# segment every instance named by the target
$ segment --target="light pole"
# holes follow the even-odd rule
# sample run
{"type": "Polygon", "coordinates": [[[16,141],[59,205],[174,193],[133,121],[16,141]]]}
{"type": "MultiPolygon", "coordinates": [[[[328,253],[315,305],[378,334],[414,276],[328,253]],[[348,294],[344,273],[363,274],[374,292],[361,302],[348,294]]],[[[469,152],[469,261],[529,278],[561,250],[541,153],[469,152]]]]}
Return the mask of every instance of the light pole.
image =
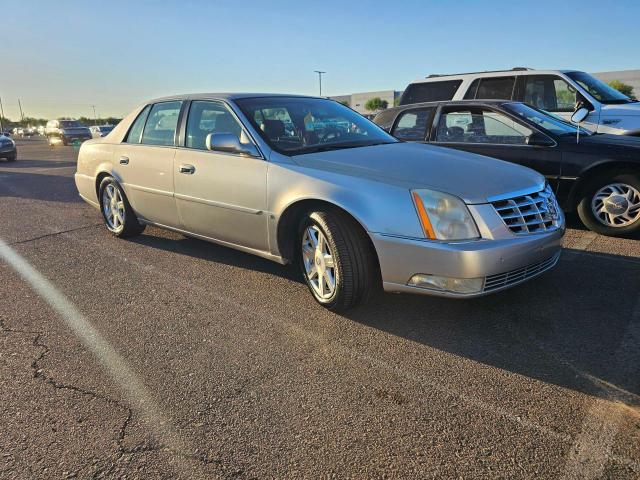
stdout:
{"type": "Polygon", "coordinates": [[[326,73],[325,71],[317,71],[313,71],[318,74],[319,82],[319,96],[322,96],[322,75],[326,73]]]}
{"type": "Polygon", "coordinates": [[[21,107],[21,103],[19,98],[18,97],[18,102],[20,113],[21,118],[21,122],[25,121],[24,120],[24,117],[23,112],[21,107]]]}
{"type": "Polygon", "coordinates": [[[4,114],[3,110],[2,101],[0,97],[0,134],[4,131],[2,123],[2,119],[4,118],[4,114]]]}
{"type": "Polygon", "coordinates": [[[94,116],[94,125],[97,125],[97,118],[95,106],[96,105],[92,105],[94,116]]]}

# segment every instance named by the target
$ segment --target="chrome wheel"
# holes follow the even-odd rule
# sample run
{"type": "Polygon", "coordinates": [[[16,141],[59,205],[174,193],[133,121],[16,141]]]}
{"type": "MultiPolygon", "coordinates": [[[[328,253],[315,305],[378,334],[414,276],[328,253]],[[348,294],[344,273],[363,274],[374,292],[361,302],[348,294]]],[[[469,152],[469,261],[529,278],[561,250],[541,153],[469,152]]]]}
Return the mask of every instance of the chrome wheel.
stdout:
{"type": "Polygon", "coordinates": [[[305,274],[309,283],[317,296],[321,299],[330,299],[334,294],[336,290],[336,271],[333,254],[323,233],[317,226],[311,225],[306,228],[302,237],[302,257],[305,274]]]}
{"type": "Polygon", "coordinates": [[[122,195],[117,187],[112,182],[104,188],[102,195],[102,203],[103,213],[108,226],[111,230],[117,233],[121,231],[124,227],[125,219],[125,207],[122,195]]]}
{"type": "Polygon", "coordinates": [[[640,191],[630,185],[622,183],[613,183],[605,186],[599,189],[592,198],[591,204],[592,212],[599,222],[608,227],[627,227],[640,219],[640,191]]]}

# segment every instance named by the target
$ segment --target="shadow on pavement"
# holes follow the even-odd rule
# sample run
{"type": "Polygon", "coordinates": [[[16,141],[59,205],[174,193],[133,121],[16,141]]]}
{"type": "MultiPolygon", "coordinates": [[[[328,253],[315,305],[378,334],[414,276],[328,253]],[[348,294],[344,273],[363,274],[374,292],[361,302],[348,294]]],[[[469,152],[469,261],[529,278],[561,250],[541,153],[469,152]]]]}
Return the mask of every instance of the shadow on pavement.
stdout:
{"type": "Polygon", "coordinates": [[[600,381],[631,393],[618,392],[627,404],[640,405],[640,346],[636,337],[640,312],[640,264],[616,255],[589,255],[577,250],[565,249],[559,265],[553,270],[527,283],[494,295],[473,300],[453,300],[406,295],[387,295],[346,315],[350,319],[403,338],[495,367],[598,397],[607,397],[600,381]],[[589,381],[584,375],[596,377],[589,381]]]}
{"type": "MultiPolygon", "coordinates": [[[[367,304],[344,314],[346,318],[402,338],[508,371],[598,397],[607,397],[602,387],[605,383],[612,384],[618,398],[622,397],[627,404],[640,405],[640,346],[637,341],[633,316],[640,314],[640,259],[606,254],[593,255],[580,250],[565,249],[560,262],[555,269],[515,288],[486,297],[470,300],[454,300],[414,295],[381,294],[367,304]]],[[[295,266],[285,267],[255,256],[191,238],[172,239],[146,234],[131,240],[143,245],[205,260],[268,273],[297,282],[303,281],[295,266]]]]}
{"type": "MultiPolygon", "coordinates": [[[[68,176],[23,172],[15,172],[5,171],[0,168],[0,198],[7,197],[45,201],[63,202],[74,203],[82,201],[77,192],[73,177],[68,176]]],[[[49,166],[53,162],[44,162],[49,166]]],[[[17,162],[9,165],[15,165],[20,162],[17,162]]]]}

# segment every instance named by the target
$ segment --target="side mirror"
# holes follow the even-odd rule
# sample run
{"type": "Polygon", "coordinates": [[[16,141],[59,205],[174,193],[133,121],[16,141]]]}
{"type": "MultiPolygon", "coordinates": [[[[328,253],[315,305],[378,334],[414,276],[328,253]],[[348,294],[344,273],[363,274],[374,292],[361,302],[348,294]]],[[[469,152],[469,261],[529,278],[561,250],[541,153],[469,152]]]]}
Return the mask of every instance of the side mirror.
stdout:
{"type": "Polygon", "coordinates": [[[526,138],[526,144],[530,146],[538,146],[542,147],[553,146],[555,143],[545,136],[537,132],[534,132],[526,138]]]}
{"type": "Polygon", "coordinates": [[[251,143],[241,143],[239,138],[236,135],[227,133],[209,133],[206,138],[206,148],[211,151],[217,151],[238,154],[253,157],[259,157],[260,155],[256,147],[251,143]]]}
{"type": "Polygon", "coordinates": [[[572,122],[577,124],[581,123],[586,119],[589,114],[589,110],[585,107],[580,107],[572,114],[571,119],[572,122]]]}

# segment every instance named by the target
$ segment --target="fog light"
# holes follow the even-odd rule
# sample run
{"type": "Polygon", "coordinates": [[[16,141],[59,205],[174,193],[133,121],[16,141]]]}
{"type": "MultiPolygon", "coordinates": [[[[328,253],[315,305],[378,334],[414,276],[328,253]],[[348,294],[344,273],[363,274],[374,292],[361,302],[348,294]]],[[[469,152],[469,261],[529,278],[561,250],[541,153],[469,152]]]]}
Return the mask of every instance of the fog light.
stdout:
{"type": "Polygon", "coordinates": [[[482,291],[484,284],[484,278],[479,278],[465,279],[445,277],[426,274],[416,274],[409,280],[408,285],[427,289],[464,294],[478,293],[482,291]]]}

